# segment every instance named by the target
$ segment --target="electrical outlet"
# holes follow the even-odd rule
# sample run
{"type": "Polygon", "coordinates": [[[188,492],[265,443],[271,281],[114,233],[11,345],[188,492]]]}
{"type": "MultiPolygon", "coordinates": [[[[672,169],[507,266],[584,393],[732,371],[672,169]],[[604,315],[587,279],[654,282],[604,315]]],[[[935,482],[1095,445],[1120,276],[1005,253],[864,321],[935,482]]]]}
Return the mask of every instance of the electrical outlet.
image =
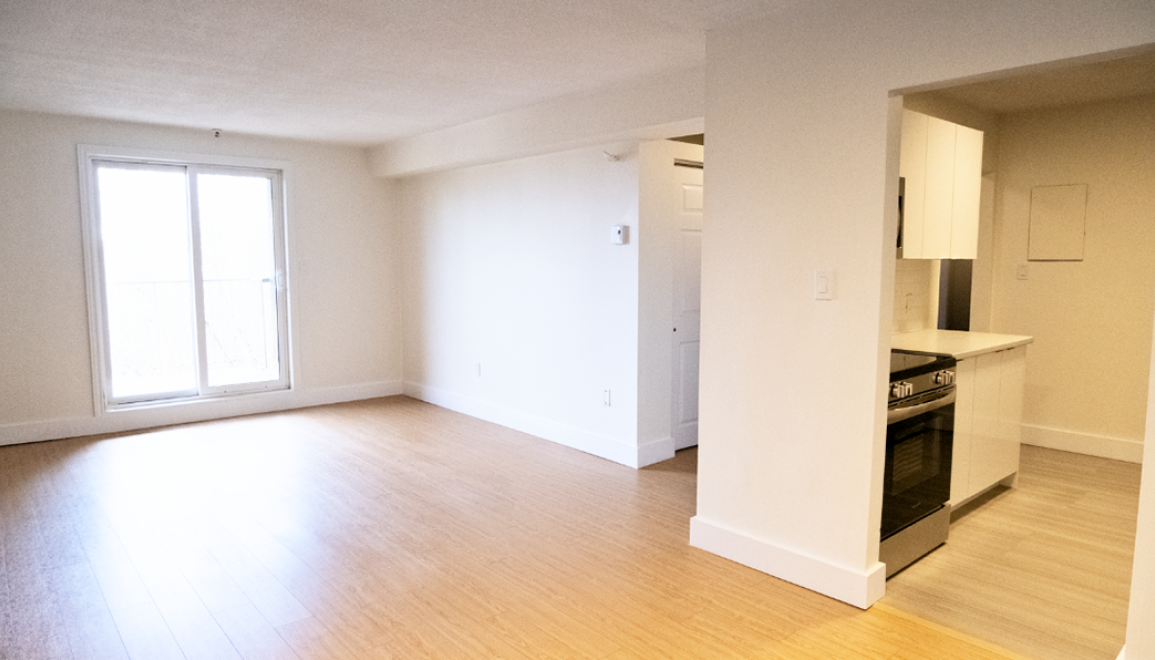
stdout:
{"type": "Polygon", "coordinates": [[[607,388],[604,392],[604,405],[608,407],[611,406],[611,391],[607,388]]]}

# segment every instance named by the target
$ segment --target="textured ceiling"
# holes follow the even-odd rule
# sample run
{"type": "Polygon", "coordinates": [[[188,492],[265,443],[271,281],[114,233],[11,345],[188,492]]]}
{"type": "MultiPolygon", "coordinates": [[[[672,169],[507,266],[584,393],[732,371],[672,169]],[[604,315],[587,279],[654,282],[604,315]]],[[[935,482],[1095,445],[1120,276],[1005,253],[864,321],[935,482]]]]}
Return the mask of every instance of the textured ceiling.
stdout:
{"type": "Polygon", "coordinates": [[[770,13],[797,0],[500,0],[4,0],[0,0],[0,107],[371,145],[658,72],[691,67],[704,61],[704,33],[706,29],[770,13]]]}

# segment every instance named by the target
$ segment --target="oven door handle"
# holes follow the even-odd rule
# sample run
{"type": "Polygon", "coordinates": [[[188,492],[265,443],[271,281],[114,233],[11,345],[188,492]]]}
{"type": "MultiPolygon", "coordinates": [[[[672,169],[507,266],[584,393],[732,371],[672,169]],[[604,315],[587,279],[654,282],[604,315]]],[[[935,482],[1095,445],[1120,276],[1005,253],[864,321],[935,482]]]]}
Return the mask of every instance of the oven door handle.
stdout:
{"type": "Polygon", "coordinates": [[[956,390],[952,389],[947,393],[942,395],[930,401],[906,407],[902,407],[893,409],[888,409],[887,414],[887,425],[903,421],[942,407],[955,403],[957,395],[956,390]]]}

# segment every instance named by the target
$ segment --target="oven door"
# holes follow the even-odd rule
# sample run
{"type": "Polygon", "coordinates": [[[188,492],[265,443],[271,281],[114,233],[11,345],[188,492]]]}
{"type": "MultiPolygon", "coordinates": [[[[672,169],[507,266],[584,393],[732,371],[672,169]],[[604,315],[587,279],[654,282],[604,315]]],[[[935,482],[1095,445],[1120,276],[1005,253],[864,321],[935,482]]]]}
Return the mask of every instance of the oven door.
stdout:
{"type": "Polygon", "coordinates": [[[952,389],[935,399],[888,411],[887,443],[883,492],[881,535],[884,539],[945,505],[950,500],[950,481],[952,458],[955,399],[955,393],[952,389]]]}

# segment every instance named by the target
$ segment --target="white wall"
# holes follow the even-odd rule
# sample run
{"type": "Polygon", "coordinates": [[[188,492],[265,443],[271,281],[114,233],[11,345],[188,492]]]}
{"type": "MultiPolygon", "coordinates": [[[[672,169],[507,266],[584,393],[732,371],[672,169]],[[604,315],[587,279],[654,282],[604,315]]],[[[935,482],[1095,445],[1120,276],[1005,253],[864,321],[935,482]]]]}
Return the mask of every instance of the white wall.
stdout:
{"type": "Polygon", "coordinates": [[[1155,175],[1155,97],[1007,115],[1003,119],[999,170],[992,319],[997,332],[1033,335],[1023,413],[1025,442],[1138,462],[1142,453],[1152,332],[1151,320],[1155,307],[1155,175]],[[1080,183],[1088,185],[1084,260],[1064,262],[1027,262],[1032,187],[1080,183]],[[1016,279],[1016,266],[1028,265],[1029,280],[1016,279]]]}
{"type": "Polygon", "coordinates": [[[639,228],[639,160],[636,142],[602,146],[411,177],[398,181],[404,213],[405,329],[405,391],[411,395],[629,465],[643,465],[672,455],[672,442],[658,431],[639,435],[639,246],[647,237],[639,228]],[[631,226],[628,245],[611,245],[610,228],[618,224],[631,226]],[[606,389],[611,390],[611,406],[603,404],[606,389]]]}
{"type": "Polygon", "coordinates": [[[209,132],[6,111],[0,115],[0,293],[0,445],[374,396],[401,392],[398,249],[389,201],[389,183],[372,178],[363,149],[229,135],[214,139],[209,132]],[[240,156],[288,161],[288,244],[291,326],[295,370],[293,391],[251,396],[225,401],[112,413],[98,413],[94,401],[79,197],[77,144],[240,156]]]}
{"type": "Polygon", "coordinates": [[[1155,13],[1146,2],[1085,3],[1074,0],[991,3],[847,2],[805,2],[762,23],[717,30],[707,39],[706,120],[711,144],[703,260],[703,334],[698,514],[691,524],[691,543],[862,607],[882,596],[884,584],[877,555],[885,429],[883,414],[893,292],[895,212],[889,202],[897,193],[897,143],[900,103],[887,97],[894,90],[1155,42],[1155,13]],[[835,301],[812,300],[814,270],[836,271],[835,301]]]}

